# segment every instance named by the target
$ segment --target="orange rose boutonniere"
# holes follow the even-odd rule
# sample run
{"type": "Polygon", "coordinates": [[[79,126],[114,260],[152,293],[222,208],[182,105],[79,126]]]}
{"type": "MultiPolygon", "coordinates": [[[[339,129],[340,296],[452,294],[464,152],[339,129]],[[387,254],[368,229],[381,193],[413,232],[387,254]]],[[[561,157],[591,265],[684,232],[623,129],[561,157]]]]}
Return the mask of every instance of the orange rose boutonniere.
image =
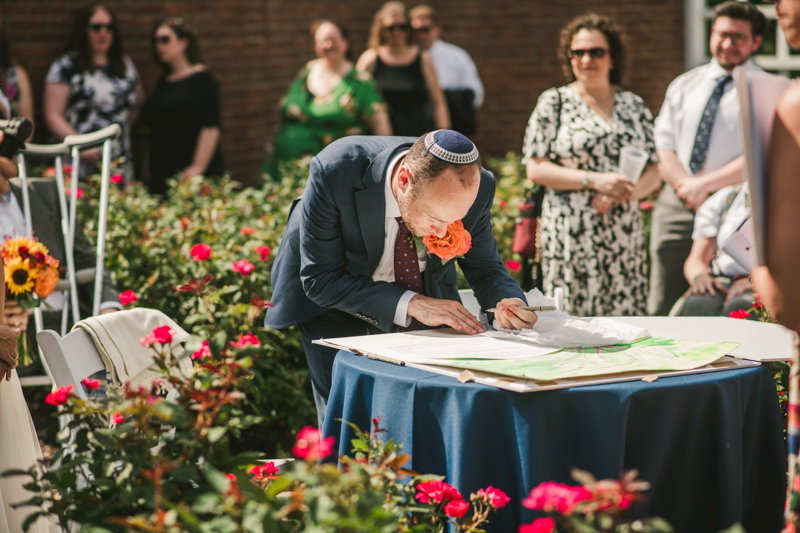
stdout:
{"type": "Polygon", "coordinates": [[[429,253],[437,255],[444,263],[454,258],[462,256],[470,250],[472,238],[468,231],[464,229],[463,222],[459,220],[448,225],[446,235],[440,238],[433,234],[424,236],[423,243],[427,248],[429,253]]]}

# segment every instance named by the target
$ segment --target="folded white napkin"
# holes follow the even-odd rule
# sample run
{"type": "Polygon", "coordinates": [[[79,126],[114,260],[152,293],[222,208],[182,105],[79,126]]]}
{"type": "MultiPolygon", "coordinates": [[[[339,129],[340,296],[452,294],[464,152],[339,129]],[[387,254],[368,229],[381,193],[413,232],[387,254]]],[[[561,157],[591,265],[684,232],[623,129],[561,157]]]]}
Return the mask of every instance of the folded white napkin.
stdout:
{"type": "MultiPolygon", "coordinates": [[[[168,325],[173,333],[173,344],[172,353],[176,358],[185,352],[181,344],[190,338],[189,334],[170,318],[160,311],[146,308],[128,310],[91,317],[78,322],[72,329],[82,328],[89,333],[99,352],[114,385],[119,386],[128,381],[135,386],[139,385],[148,387],[158,375],[155,371],[153,350],[142,346],[139,341],[158,327],[168,325]]],[[[180,370],[187,376],[192,374],[192,362],[186,357],[179,361],[180,370]]]]}
{"type": "MultiPolygon", "coordinates": [[[[493,324],[495,329],[512,334],[521,340],[525,340],[541,346],[562,348],[600,346],[616,344],[626,344],[641,339],[651,337],[649,331],[609,318],[598,317],[592,318],[584,318],[571,316],[559,311],[537,311],[538,319],[533,329],[509,330],[498,327],[497,320],[493,324]]],[[[553,305],[552,301],[544,296],[538,289],[532,289],[526,296],[529,306],[542,306],[553,305]]]]}

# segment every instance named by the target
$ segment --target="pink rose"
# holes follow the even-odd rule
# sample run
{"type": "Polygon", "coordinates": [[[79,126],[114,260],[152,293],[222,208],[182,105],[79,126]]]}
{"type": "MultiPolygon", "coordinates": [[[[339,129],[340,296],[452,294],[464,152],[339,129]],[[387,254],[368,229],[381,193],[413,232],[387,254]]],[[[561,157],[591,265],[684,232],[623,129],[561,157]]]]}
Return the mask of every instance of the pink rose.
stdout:
{"type": "Polygon", "coordinates": [[[551,533],[555,531],[555,523],[553,519],[548,517],[549,518],[540,518],[529,524],[524,524],[519,527],[518,533],[551,533]]]}
{"type": "Polygon", "coordinates": [[[118,412],[115,412],[112,416],[111,420],[113,424],[118,425],[124,422],[124,416],[118,412]]]}
{"type": "Polygon", "coordinates": [[[210,246],[201,243],[194,245],[191,249],[191,255],[194,260],[198,262],[204,261],[208,260],[211,256],[212,250],[210,246]]]}
{"type": "Polygon", "coordinates": [[[111,174],[110,181],[116,184],[123,183],[124,179],[122,175],[117,173],[112,175],[111,174]]]}
{"type": "Polygon", "coordinates": [[[70,396],[74,388],[73,385],[66,385],[61,387],[56,391],[48,394],[45,399],[46,404],[57,406],[60,405],[64,405],[67,401],[68,396],[70,396]]]}
{"type": "Polygon", "coordinates": [[[204,340],[201,346],[201,348],[191,354],[191,359],[193,360],[207,357],[211,355],[210,346],[208,340],[204,340]]]}
{"type": "Polygon", "coordinates": [[[120,303],[124,306],[128,305],[128,304],[138,300],[137,294],[129,289],[119,294],[120,303]]]}
{"type": "Polygon", "coordinates": [[[254,230],[251,228],[247,227],[243,227],[240,229],[240,233],[244,235],[249,235],[254,233],[254,230]]]}
{"type": "Polygon", "coordinates": [[[640,210],[644,211],[648,211],[652,210],[654,206],[653,202],[652,202],[645,200],[640,202],[639,206],[640,210]]]}
{"type": "Polygon", "coordinates": [[[249,333],[240,335],[240,337],[235,343],[233,342],[230,343],[232,347],[239,348],[244,348],[250,345],[257,347],[261,346],[259,339],[254,335],[249,333]]]}
{"type": "Polygon", "coordinates": [[[245,276],[250,274],[254,270],[254,265],[250,263],[245,259],[240,260],[233,263],[233,270],[240,273],[245,276]]]}
{"type": "Polygon", "coordinates": [[[512,271],[517,273],[520,269],[522,265],[518,262],[513,260],[506,260],[505,263],[508,268],[512,271]]]}
{"type": "Polygon", "coordinates": [[[270,248],[267,246],[257,246],[256,245],[255,250],[260,256],[261,261],[266,261],[268,258],[271,252],[270,248]]]}
{"type": "Polygon", "coordinates": [[[165,345],[172,343],[173,334],[169,326],[164,325],[156,328],[144,338],[139,341],[142,346],[148,347],[158,343],[165,345]]]}
{"type": "Polygon", "coordinates": [[[507,202],[503,200],[501,200],[500,199],[499,204],[501,208],[505,208],[507,206],[507,202]]]}
{"type": "Polygon", "coordinates": [[[88,390],[96,390],[100,389],[100,382],[97,380],[92,379],[87,377],[81,381],[82,385],[88,390]]]}
{"type": "Polygon", "coordinates": [[[444,508],[445,515],[455,518],[462,518],[466,513],[469,507],[469,502],[454,500],[447,503],[444,508]]]}
{"type": "Polygon", "coordinates": [[[300,430],[295,444],[293,448],[293,453],[298,459],[314,462],[321,458],[325,458],[331,454],[335,438],[330,436],[320,440],[321,432],[317,429],[311,426],[307,426],[300,430]]]}
{"type": "Polygon", "coordinates": [[[78,188],[76,192],[76,195],[78,199],[82,198],[84,193],[83,194],[83,190],[80,188],[78,188]]]}
{"type": "Polygon", "coordinates": [[[455,487],[441,480],[421,483],[416,487],[418,492],[416,496],[417,500],[423,503],[434,503],[438,504],[449,501],[459,501],[463,500],[463,496],[458,491],[455,487]]]}
{"type": "Polygon", "coordinates": [[[573,486],[552,482],[545,482],[533,489],[528,497],[522,501],[523,506],[529,509],[540,510],[547,512],[555,511],[561,514],[570,514],[578,502],[582,501],[592,499],[592,493],[588,490],[581,486],[573,486]]]}
{"type": "Polygon", "coordinates": [[[489,486],[485,489],[481,489],[478,491],[478,495],[484,498],[485,501],[496,510],[505,506],[510,500],[510,499],[502,490],[489,486]]]}

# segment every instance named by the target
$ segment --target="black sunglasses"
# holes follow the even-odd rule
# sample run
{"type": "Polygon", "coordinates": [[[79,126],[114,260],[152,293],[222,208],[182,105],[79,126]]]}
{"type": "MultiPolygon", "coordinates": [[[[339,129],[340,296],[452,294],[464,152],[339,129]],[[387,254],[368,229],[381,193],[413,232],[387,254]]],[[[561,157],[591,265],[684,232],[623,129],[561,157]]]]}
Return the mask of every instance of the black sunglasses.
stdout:
{"type": "Polygon", "coordinates": [[[595,59],[600,59],[604,57],[608,53],[608,49],[598,47],[597,48],[585,49],[570,49],[568,52],[568,57],[572,58],[577,56],[578,58],[582,58],[584,54],[588,54],[590,58],[595,59]]]}
{"type": "Polygon", "coordinates": [[[395,24],[390,26],[386,26],[381,29],[383,29],[390,32],[397,31],[408,31],[410,28],[410,24],[406,23],[407,24],[395,24]]]}
{"type": "Polygon", "coordinates": [[[90,23],[88,26],[91,31],[98,33],[103,29],[105,29],[110,32],[113,32],[113,28],[112,24],[108,23],[109,24],[97,23],[90,23]]]}
{"type": "Polygon", "coordinates": [[[422,26],[413,29],[414,33],[418,34],[431,32],[432,26],[422,26]]]}
{"type": "Polygon", "coordinates": [[[169,43],[172,39],[172,35],[162,35],[160,36],[154,36],[153,40],[155,44],[160,44],[164,45],[169,43]]]}

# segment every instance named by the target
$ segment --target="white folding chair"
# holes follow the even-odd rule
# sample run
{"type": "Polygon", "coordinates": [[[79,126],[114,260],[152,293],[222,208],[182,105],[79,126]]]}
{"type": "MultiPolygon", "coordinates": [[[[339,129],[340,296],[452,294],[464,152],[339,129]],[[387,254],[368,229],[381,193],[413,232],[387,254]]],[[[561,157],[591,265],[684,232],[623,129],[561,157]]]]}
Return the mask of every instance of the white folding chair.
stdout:
{"type": "MultiPolygon", "coordinates": [[[[62,143],[51,145],[40,145],[28,143],[18,156],[19,175],[22,187],[23,209],[27,235],[32,232],[32,219],[26,161],[26,156],[49,159],[54,161],[55,172],[61,212],[61,223],[67,267],[67,279],[59,282],[55,289],[63,294],[65,303],[62,311],[61,336],[65,336],[69,317],[67,309],[72,308],[73,323],[77,323],[81,319],[78,298],[78,284],[95,281],[93,315],[98,314],[102,287],[102,275],[97,276],[96,272],[103,272],[108,195],[110,184],[110,141],[120,135],[121,129],[116,123],[108,127],[89,134],[68,136],[62,143]],[[97,262],[95,267],[76,271],[73,249],[74,238],[77,221],[77,195],[79,176],[79,163],[80,151],[103,145],[100,212],[98,224],[97,262]],[[68,205],[62,166],[63,157],[71,153],[73,161],[70,188],[70,200],[68,205]],[[69,299],[70,305],[65,305],[69,299]]],[[[47,376],[27,376],[20,379],[22,386],[47,385],[53,383],[46,361],[42,359],[47,376]]],[[[35,329],[37,333],[43,330],[43,321],[41,307],[34,310],[35,329]]]]}
{"type": "Polygon", "coordinates": [[[83,399],[87,397],[82,385],[81,381],[101,370],[105,370],[105,366],[99,353],[90,335],[82,329],[77,329],[62,337],[52,330],[42,330],[37,335],[37,342],[49,368],[54,382],[57,387],[73,385],[73,393],[83,399]]]}

